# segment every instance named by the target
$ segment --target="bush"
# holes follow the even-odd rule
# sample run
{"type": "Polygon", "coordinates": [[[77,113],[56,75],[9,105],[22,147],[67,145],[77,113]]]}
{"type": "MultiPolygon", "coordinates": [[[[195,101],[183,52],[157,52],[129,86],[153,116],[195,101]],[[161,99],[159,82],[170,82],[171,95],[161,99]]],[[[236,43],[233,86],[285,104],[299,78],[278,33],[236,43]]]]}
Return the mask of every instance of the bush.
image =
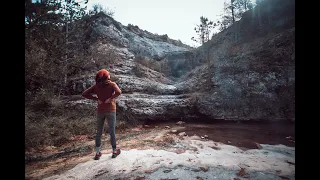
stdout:
{"type": "Polygon", "coordinates": [[[54,102],[53,98],[54,96],[53,92],[51,90],[43,88],[42,88],[37,91],[38,92],[31,92],[36,94],[34,94],[28,93],[31,91],[27,91],[26,96],[27,96],[26,99],[27,100],[25,103],[26,106],[29,106],[38,111],[45,110],[49,109],[53,104],[54,102]]]}
{"type": "Polygon", "coordinates": [[[94,135],[95,131],[95,127],[96,120],[94,111],[82,111],[69,109],[65,109],[59,113],[55,113],[53,111],[49,114],[39,112],[28,108],[25,112],[25,148],[39,148],[43,146],[58,146],[63,144],[67,142],[72,136],[85,134],[90,135],[94,135]]]}
{"type": "Polygon", "coordinates": [[[116,51],[116,50],[111,47],[106,47],[102,49],[94,49],[92,54],[92,58],[97,65],[98,69],[105,68],[103,67],[108,67],[113,64],[120,60],[120,56],[116,51]]]}
{"type": "Polygon", "coordinates": [[[132,70],[133,70],[133,71],[137,77],[141,78],[146,77],[146,75],[143,69],[140,64],[135,64],[135,65],[132,70]]]}
{"type": "Polygon", "coordinates": [[[99,4],[95,4],[91,7],[94,9],[90,10],[89,9],[89,14],[92,15],[102,14],[105,15],[112,17],[113,17],[115,12],[107,7],[106,8],[102,5],[98,3],[99,4]]]}
{"type": "Polygon", "coordinates": [[[140,56],[139,55],[135,57],[134,61],[142,65],[155,71],[160,72],[161,70],[161,66],[160,62],[152,59],[146,58],[148,57],[140,56]]]}
{"type": "Polygon", "coordinates": [[[65,102],[58,97],[54,95],[50,90],[42,89],[33,97],[28,97],[29,102],[28,100],[25,104],[25,148],[39,148],[42,146],[58,146],[68,141],[72,136],[86,134],[95,134],[95,109],[89,110],[70,108],[65,108],[65,102]]]}

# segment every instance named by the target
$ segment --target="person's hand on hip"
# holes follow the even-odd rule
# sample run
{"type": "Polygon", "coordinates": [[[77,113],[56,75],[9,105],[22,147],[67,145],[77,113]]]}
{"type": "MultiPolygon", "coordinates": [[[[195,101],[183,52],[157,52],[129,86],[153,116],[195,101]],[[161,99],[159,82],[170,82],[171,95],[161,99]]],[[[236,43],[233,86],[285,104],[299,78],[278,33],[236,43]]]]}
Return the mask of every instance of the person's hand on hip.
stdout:
{"type": "Polygon", "coordinates": [[[103,102],[98,99],[98,103],[99,105],[103,103],[103,102]]]}
{"type": "Polygon", "coordinates": [[[104,103],[110,103],[112,99],[108,98],[109,99],[106,99],[104,103]]]}

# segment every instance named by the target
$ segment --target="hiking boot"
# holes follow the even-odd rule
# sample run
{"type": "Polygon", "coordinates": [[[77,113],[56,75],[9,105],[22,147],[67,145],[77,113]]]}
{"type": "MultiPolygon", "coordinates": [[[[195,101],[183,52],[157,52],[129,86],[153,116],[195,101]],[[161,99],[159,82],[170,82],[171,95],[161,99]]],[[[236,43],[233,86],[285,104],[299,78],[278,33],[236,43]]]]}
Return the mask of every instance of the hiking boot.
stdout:
{"type": "Polygon", "coordinates": [[[122,150],[118,149],[112,153],[112,158],[114,158],[118,156],[121,152],[121,151],[122,150]]]}
{"type": "Polygon", "coordinates": [[[97,152],[94,158],[94,160],[99,160],[102,154],[101,153],[100,151],[98,154],[97,152]]]}

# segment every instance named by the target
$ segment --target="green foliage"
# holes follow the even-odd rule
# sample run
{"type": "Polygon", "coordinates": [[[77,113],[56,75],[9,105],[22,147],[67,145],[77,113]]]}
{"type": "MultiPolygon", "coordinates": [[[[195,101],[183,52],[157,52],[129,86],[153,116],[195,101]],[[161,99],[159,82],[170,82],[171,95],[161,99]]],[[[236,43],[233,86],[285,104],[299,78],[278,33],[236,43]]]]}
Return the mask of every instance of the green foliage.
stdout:
{"type": "Polygon", "coordinates": [[[68,77],[78,72],[83,65],[83,59],[87,52],[87,44],[84,38],[84,27],[83,23],[79,23],[85,14],[86,5],[87,1],[80,3],[74,0],[49,0],[33,3],[30,1],[26,1],[25,6],[25,76],[26,90],[33,91],[43,88],[48,88],[52,89],[57,93],[63,91],[67,83],[68,77]]]}
{"type": "Polygon", "coordinates": [[[224,13],[221,15],[221,19],[222,20],[218,21],[219,30],[222,31],[226,29],[231,26],[234,22],[240,20],[244,12],[245,12],[252,9],[254,6],[254,4],[250,1],[252,0],[231,0],[229,4],[226,0],[226,2],[224,2],[224,10],[223,8],[224,13]]]}

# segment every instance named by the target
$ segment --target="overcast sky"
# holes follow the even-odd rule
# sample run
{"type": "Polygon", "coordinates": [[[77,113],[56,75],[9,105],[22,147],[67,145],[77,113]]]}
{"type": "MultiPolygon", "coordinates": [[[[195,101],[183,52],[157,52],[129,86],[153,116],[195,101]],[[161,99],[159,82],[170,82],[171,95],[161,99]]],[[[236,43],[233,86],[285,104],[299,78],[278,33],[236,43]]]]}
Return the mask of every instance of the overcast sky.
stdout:
{"type": "Polygon", "coordinates": [[[196,36],[194,28],[196,24],[200,24],[200,16],[204,16],[213,21],[217,21],[220,15],[223,11],[223,5],[225,0],[89,0],[88,5],[88,9],[91,9],[93,4],[99,3],[103,6],[108,8],[115,12],[113,17],[117,21],[126,26],[130,23],[131,24],[139,26],[139,28],[154,33],[161,35],[167,34],[171,39],[180,40],[184,43],[192,46],[198,44],[191,40],[191,37],[196,36]]]}

